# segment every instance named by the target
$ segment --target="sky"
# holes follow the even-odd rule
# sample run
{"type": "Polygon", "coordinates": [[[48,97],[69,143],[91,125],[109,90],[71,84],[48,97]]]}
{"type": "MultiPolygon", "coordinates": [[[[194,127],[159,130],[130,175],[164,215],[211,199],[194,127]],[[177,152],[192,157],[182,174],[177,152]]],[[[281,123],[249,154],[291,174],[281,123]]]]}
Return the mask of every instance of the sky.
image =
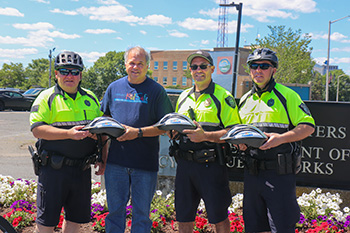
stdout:
{"type": "MultiPolygon", "coordinates": [[[[25,67],[35,59],[48,58],[50,53],[54,56],[65,49],[77,52],[82,56],[86,67],[91,67],[99,57],[110,51],[124,51],[129,47],[139,45],[149,50],[183,50],[212,49],[217,46],[220,3],[234,3],[228,0],[83,0],[0,0],[0,65],[14,63],[22,63],[25,67]]],[[[330,64],[339,66],[346,74],[350,74],[350,16],[350,2],[346,0],[240,0],[233,4],[243,3],[239,46],[254,44],[256,38],[266,37],[270,32],[269,26],[284,26],[295,31],[300,29],[302,33],[311,35],[312,58],[320,65],[327,60],[328,42],[328,26],[331,21],[330,60],[330,64]]],[[[227,47],[236,47],[236,33],[238,14],[236,7],[227,7],[227,47]]]]}

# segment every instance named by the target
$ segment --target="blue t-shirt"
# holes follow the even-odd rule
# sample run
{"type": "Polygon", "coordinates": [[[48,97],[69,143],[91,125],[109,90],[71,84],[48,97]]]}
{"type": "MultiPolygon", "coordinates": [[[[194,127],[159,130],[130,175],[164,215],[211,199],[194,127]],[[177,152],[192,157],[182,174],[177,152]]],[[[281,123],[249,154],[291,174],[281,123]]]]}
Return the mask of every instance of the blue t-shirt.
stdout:
{"type": "MultiPolygon", "coordinates": [[[[158,122],[165,114],[173,112],[173,108],[165,90],[162,86],[153,80],[147,77],[143,83],[139,84],[131,84],[128,80],[126,76],[111,83],[107,89],[101,105],[101,109],[105,115],[109,115],[121,123],[135,128],[150,126],[158,122]]],[[[152,171],[158,171],[159,137],[145,137],[123,142],[112,140],[110,145],[108,158],[107,162],[130,168],[134,168],[152,171]]]]}

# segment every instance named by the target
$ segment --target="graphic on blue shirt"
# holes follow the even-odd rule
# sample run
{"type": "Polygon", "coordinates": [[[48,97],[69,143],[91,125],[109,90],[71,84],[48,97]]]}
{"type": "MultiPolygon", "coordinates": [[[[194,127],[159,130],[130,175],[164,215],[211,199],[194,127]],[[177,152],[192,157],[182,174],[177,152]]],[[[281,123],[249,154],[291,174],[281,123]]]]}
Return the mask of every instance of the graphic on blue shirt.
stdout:
{"type": "Polygon", "coordinates": [[[147,94],[141,93],[120,93],[116,94],[116,99],[115,97],[114,101],[127,102],[139,102],[147,104],[148,102],[148,98],[147,94]]]}

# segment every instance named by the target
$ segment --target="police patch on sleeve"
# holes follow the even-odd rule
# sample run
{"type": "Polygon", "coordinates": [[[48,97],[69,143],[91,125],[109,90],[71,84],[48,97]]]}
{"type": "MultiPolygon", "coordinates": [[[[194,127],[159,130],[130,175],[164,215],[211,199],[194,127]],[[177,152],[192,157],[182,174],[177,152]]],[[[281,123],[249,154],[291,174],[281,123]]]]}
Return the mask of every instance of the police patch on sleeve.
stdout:
{"type": "Polygon", "coordinates": [[[33,105],[31,108],[30,112],[38,112],[39,108],[39,105],[33,105]]]}
{"type": "Polygon", "coordinates": [[[229,96],[225,98],[225,101],[230,107],[235,108],[236,107],[236,103],[233,97],[231,96],[229,96]]]}
{"type": "Polygon", "coordinates": [[[305,103],[301,103],[299,106],[300,109],[305,113],[310,116],[311,114],[310,110],[308,108],[305,103]]]}

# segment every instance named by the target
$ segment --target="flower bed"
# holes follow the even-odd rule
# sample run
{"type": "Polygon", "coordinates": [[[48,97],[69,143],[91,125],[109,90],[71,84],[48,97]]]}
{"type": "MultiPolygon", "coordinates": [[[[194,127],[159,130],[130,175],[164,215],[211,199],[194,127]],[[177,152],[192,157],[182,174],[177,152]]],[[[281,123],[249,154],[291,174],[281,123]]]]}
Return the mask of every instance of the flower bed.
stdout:
{"type": "MultiPolygon", "coordinates": [[[[349,232],[350,210],[347,206],[341,210],[339,206],[343,201],[338,194],[323,193],[321,189],[317,189],[308,194],[304,194],[297,199],[301,209],[301,215],[300,220],[296,225],[296,232],[312,233],[317,232],[328,233],[349,232]]],[[[6,208],[6,212],[2,215],[20,232],[25,232],[23,229],[34,226],[36,209],[35,204],[37,183],[33,180],[24,180],[20,179],[16,180],[11,177],[0,175],[0,193],[1,191],[0,204],[2,209],[6,208]]],[[[174,194],[171,193],[165,196],[159,191],[157,191],[152,202],[150,217],[152,221],[152,232],[164,232],[168,233],[177,232],[178,228],[176,221],[174,205],[174,194]]],[[[105,218],[108,213],[106,201],[106,192],[100,188],[100,183],[93,181],[92,192],[91,219],[92,223],[84,227],[89,227],[91,232],[105,232],[105,218]]],[[[236,194],[232,199],[232,203],[229,209],[229,218],[231,225],[231,232],[244,232],[244,222],[241,213],[243,201],[243,194],[236,194]]],[[[201,201],[198,210],[194,228],[195,233],[213,232],[213,226],[209,224],[207,219],[203,201],[201,201]]],[[[132,223],[132,207],[129,203],[127,207],[127,230],[129,233],[132,223]]],[[[59,226],[57,227],[59,232],[63,218],[63,209],[59,226]]],[[[84,232],[88,232],[85,228],[84,232]]]]}

